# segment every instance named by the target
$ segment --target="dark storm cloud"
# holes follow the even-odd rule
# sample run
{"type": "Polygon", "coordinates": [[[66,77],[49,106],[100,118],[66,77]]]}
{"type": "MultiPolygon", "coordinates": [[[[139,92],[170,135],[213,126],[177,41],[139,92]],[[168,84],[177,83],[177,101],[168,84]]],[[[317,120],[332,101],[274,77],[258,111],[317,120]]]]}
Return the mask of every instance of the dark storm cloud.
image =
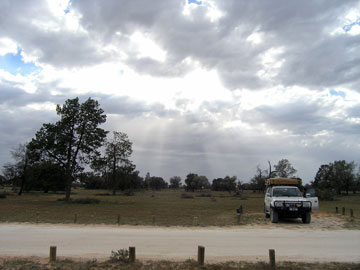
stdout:
{"type": "Polygon", "coordinates": [[[315,102],[309,103],[302,101],[298,101],[286,104],[282,106],[260,106],[254,109],[243,113],[243,120],[253,125],[265,124],[272,130],[288,130],[297,135],[313,135],[324,130],[337,133],[338,134],[347,134],[349,135],[360,132],[360,125],[353,123],[347,122],[347,117],[346,116],[342,118],[329,116],[335,106],[334,104],[323,105],[318,101],[316,104],[315,102]]]}
{"type": "Polygon", "coordinates": [[[182,61],[189,57],[200,62],[203,67],[217,70],[226,86],[232,89],[243,88],[257,89],[266,87],[268,82],[261,80],[255,73],[262,68],[261,55],[272,48],[282,48],[284,52],[277,57],[286,60],[272,83],[287,85],[297,85],[310,86],[315,89],[345,85],[358,91],[359,75],[359,57],[354,54],[359,48],[359,36],[340,35],[330,36],[329,32],[341,26],[341,20],[346,12],[357,5],[359,1],[325,1],[319,0],[306,3],[286,1],[269,2],[259,1],[218,1],[214,2],[225,15],[217,21],[211,23],[206,16],[207,10],[204,5],[195,8],[190,19],[182,15],[184,1],[151,1],[109,1],[100,4],[95,0],[86,2],[73,0],[73,7],[83,15],[81,23],[89,32],[109,41],[117,33],[129,35],[138,30],[145,32],[168,53],[169,59],[163,63],[144,58],[130,57],[129,63],[139,71],[158,76],[172,76],[187,72],[182,61]],[[262,33],[263,43],[255,45],[245,40],[253,33],[262,33]]]}

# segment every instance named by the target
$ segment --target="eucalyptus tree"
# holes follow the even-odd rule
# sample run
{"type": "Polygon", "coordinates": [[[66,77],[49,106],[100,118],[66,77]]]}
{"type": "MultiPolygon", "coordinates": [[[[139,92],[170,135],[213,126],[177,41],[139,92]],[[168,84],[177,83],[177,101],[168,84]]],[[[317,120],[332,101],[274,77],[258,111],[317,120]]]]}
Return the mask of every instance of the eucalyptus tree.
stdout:
{"type": "Polygon", "coordinates": [[[10,151],[11,155],[15,162],[13,163],[6,163],[3,167],[3,172],[4,174],[6,179],[13,182],[13,185],[19,184],[20,185],[20,189],[19,190],[18,195],[22,195],[26,181],[27,181],[28,170],[29,164],[29,152],[26,144],[19,144],[18,146],[10,151]],[[19,183],[15,182],[19,181],[19,183]]]}
{"type": "Polygon", "coordinates": [[[125,181],[125,179],[135,168],[135,166],[129,159],[132,153],[132,143],[126,134],[122,132],[118,132],[114,131],[112,139],[106,142],[105,156],[104,158],[105,162],[105,166],[108,167],[111,178],[110,186],[111,186],[114,196],[116,193],[116,189],[121,186],[121,181],[125,181]]]}
{"type": "Polygon", "coordinates": [[[107,132],[98,126],[106,122],[106,117],[97,100],[89,98],[84,102],[79,104],[79,98],[67,99],[62,106],[56,105],[56,111],[60,118],[56,123],[45,123],[36,134],[28,146],[31,151],[37,153],[40,160],[47,160],[59,165],[64,170],[65,178],[66,201],[70,199],[71,187],[76,175],[84,169],[84,165],[89,164],[97,157],[100,156],[99,148],[104,144],[107,132]]]}

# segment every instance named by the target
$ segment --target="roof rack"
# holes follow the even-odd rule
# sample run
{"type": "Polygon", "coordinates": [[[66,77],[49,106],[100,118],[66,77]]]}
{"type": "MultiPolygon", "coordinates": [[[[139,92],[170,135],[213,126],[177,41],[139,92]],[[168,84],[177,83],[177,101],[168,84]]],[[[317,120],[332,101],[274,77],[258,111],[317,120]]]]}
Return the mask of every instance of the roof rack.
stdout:
{"type": "Polygon", "coordinates": [[[281,185],[293,185],[298,186],[299,184],[299,183],[298,179],[282,178],[270,178],[265,180],[265,184],[266,186],[281,185]]]}

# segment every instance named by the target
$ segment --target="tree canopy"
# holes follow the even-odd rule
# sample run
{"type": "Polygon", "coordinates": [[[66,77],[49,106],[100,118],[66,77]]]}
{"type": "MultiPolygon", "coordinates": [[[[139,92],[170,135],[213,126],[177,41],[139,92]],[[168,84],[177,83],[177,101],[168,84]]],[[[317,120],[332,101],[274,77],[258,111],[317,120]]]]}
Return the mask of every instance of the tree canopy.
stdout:
{"type": "Polygon", "coordinates": [[[196,174],[192,173],[190,173],[186,176],[185,183],[185,189],[189,191],[193,191],[197,190],[206,189],[210,188],[210,184],[206,176],[200,176],[196,174]]]}
{"type": "Polygon", "coordinates": [[[353,162],[347,162],[344,160],[340,160],[332,163],[326,164],[321,165],[316,175],[313,183],[315,187],[321,189],[336,190],[337,194],[341,194],[341,190],[346,191],[347,195],[350,189],[356,186],[355,163],[353,162]]]}
{"type": "Polygon", "coordinates": [[[275,171],[276,176],[281,177],[285,177],[287,178],[294,177],[297,171],[291,164],[288,159],[280,159],[282,160],[278,161],[277,165],[274,165],[275,171]]]}
{"type": "Polygon", "coordinates": [[[47,123],[43,125],[29,144],[29,149],[38,154],[38,158],[42,160],[46,160],[58,165],[65,171],[65,183],[66,199],[70,199],[72,181],[76,178],[76,174],[83,170],[83,165],[91,163],[92,160],[100,155],[99,149],[103,144],[105,140],[107,132],[98,126],[106,122],[106,116],[97,101],[90,98],[80,104],[78,98],[66,100],[62,106],[57,104],[56,111],[60,118],[56,123],[47,123]]]}
{"type": "Polygon", "coordinates": [[[123,189],[126,185],[120,182],[125,182],[127,176],[136,168],[129,159],[132,153],[132,143],[128,138],[127,134],[120,132],[113,131],[113,139],[106,142],[105,156],[103,158],[104,162],[104,166],[109,169],[109,172],[111,176],[110,186],[113,190],[113,194],[115,195],[117,189],[123,189]]]}

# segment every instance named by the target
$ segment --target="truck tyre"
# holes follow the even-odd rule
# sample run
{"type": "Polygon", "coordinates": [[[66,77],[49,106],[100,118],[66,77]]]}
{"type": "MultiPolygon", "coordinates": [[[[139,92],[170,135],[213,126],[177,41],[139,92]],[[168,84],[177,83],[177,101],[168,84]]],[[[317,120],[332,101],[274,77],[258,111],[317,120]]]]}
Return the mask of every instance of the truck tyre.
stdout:
{"type": "Polygon", "coordinates": [[[311,220],[311,212],[306,212],[302,217],[302,222],[305,224],[309,224],[311,220]]]}
{"type": "Polygon", "coordinates": [[[270,218],[270,214],[266,212],[266,208],[264,204],[264,212],[265,218],[270,218]]]}
{"type": "Polygon", "coordinates": [[[270,211],[270,218],[272,223],[277,223],[279,218],[278,217],[278,213],[275,209],[271,208],[270,211]]]}

